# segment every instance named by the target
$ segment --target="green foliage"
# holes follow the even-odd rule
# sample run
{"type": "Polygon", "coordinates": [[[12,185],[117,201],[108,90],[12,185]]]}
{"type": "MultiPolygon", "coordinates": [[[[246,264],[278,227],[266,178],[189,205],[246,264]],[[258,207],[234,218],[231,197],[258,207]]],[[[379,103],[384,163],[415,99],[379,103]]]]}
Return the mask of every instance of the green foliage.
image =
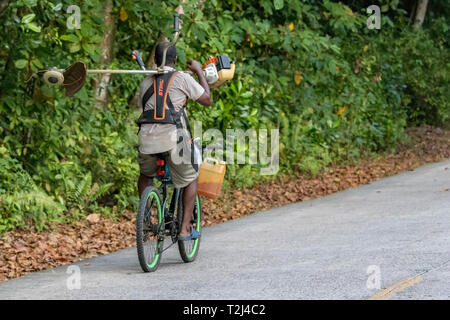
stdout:
{"type": "Polygon", "coordinates": [[[41,189],[37,187],[30,175],[21,167],[17,160],[8,157],[0,159],[0,232],[7,231],[19,227],[23,228],[33,224],[37,230],[41,230],[45,228],[49,221],[61,221],[59,213],[65,209],[64,205],[56,200],[41,189]]]}
{"type": "MultiPolygon", "coordinates": [[[[432,3],[424,30],[413,31],[408,25],[410,7],[406,1],[380,1],[383,17],[381,30],[369,30],[366,25],[368,1],[327,1],[285,0],[205,1],[190,0],[183,2],[182,37],[177,44],[179,68],[183,70],[187,59],[206,60],[210,55],[227,54],[237,63],[235,78],[227,85],[212,91],[214,103],[209,109],[194,103],[189,104],[190,119],[203,121],[203,129],[216,128],[225,133],[227,129],[280,128],[280,157],[281,175],[296,170],[315,174],[332,163],[358,160],[363,153],[393,151],[397,143],[405,139],[404,129],[407,124],[430,123],[443,126],[450,121],[449,82],[448,18],[438,13],[448,11],[449,5],[432,3]]],[[[138,110],[129,106],[143,76],[115,76],[108,88],[109,102],[107,109],[95,108],[95,77],[90,76],[83,89],[72,98],[65,97],[62,89],[46,86],[40,76],[29,77],[39,69],[63,68],[77,61],[83,61],[91,68],[136,69],[136,63],[130,59],[130,50],[139,49],[146,61],[161,35],[172,36],[172,16],[180,1],[115,0],[113,16],[115,20],[114,59],[110,66],[100,66],[100,46],[105,30],[103,11],[104,2],[98,0],[78,1],[82,14],[81,29],[69,29],[67,25],[69,0],[47,1],[13,0],[0,16],[0,123],[0,232],[33,224],[42,229],[51,221],[72,220],[82,217],[85,211],[132,208],[137,204],[136,180],[138,175],[136,156],[138,110]],[[126,11],[126,18],[120,19],[120,10],[126,11]]],[[[228,187],[246,187],[267,178],[259,176],[259,167],[250,165],[229,165],[226,178],[228,187]]]]}
{"type": "Polygon", "coordinates": [[[90,204],[95,202],[97,199],[106,194],[113,185],[113,183],[107,183],[100,186],[96,183],[92,184],[92,178],[91,173],[89,173],[77,183],[73,189],[68,191],[67,198],[67,205],[70,207],[75,207],[83,211],[88,210],[90,204]]]}
{"type": "Polygon", "coordinates": [[[404,94],[399,97],[407,113],[409,122],[415,124],[425,123],[437,125],[443,125],[450,120],[450,52],[448,48],[449,28],[444,19],[437,19],[425,30],[421,29],[416,32],[401,31],[397,34],[387,34],[393,45],[388,46],[377,43],[380,59],[385,62],[384,68],[398,68],[389,72],[396,76],[397,84],[404,84],[404,94]]]}

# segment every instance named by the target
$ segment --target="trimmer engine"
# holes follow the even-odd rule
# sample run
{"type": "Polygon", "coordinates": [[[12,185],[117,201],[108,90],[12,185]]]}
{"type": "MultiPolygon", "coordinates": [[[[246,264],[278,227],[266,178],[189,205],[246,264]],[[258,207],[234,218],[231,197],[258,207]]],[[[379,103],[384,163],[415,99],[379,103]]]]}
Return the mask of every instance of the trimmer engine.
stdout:
{"type": "Polygon", "coordinates": [[[223,84],[227,81],[232,79],[234,75],[235,69],[235,65],[234,61],[231,63],[227,55],[220,55],[215,57],[210,57],[208,61],[203,65],[202,69],[204,70],[206,79],[210,87],[213,88],[217,87],[223,84]]]}

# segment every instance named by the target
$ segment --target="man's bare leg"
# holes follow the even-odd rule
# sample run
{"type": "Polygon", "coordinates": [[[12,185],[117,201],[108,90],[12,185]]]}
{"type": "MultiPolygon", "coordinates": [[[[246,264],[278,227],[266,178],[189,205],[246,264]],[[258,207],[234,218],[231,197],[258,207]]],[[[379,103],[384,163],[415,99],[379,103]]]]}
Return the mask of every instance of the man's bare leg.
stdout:
{"type": "Polygon", "coordinates": [[[145,176],[146,175],[140,174],[138,181],[138,185],[139,199],[142,195],[142,194],[146,187],[153,184],[153,178],[145,176]]]}
{"type": "Polygon", "coordinates": [[[191,234],[191,221],[193,218],[193,212],[195,200],[197,193],[197,178],[187,186],[183,191],[183,200],[182,198],[183,204],[184,214],[180,236],[187,236],[191,234]]]}

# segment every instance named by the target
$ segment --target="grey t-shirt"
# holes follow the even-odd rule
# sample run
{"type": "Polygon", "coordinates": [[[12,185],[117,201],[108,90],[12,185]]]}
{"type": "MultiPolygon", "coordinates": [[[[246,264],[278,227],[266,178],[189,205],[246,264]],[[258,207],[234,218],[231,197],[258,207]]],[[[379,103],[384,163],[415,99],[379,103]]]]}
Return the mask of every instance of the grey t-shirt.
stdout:
{"type": "MultiPolygon", "coordinates": [[[[142,124],[139,134],[139,152],[145,154],[153,154],[168,151],[176,147],[177,135],[177,130],[175,124],[142,124]]],[[[170,86],[168,94],[176,111],[180,111],[183,107],[187,98],[197,101],[204,92],[204,88],[189,74],[179,70],[173,77],[170,86]]],[[[154,76],[147,76],[141,84],[138,102],[140,110],[142,110],[142,99],[146,91],[153,84],[154,76]]],[[[144,109],[145,111],[154,109],[154,98],[149,98],[144,109]]],[[[164,69],[173,71],[174,69],[166,66],[164,69]]],[[[166,104],[166,113],[168,108],[166,104]]],[[[183,126],[184,122],[182,117],[183,126]]]]}

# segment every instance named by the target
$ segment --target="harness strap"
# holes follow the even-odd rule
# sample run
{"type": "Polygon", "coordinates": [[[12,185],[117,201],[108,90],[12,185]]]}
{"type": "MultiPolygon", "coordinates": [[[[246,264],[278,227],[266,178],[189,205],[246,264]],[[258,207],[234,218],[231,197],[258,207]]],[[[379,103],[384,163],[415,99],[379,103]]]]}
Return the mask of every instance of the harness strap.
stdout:
{"type": "Polygon", "coordinates": [[[195,150],[192,139],[192,133],[188,118],[185,110],[187,105],[185,99],[185,104],[179,112],[177,112],[168,94],[171,82],[177,71],[174,71],[170,73],[156,76],[153,83],[144,94],[142,101],[142,113],[137,122],[140,130],[142,124],[147,123],[175,124],[177,129],[184,130],[184,128],[180,117],[183,116],[186,124],[186,127],[189,133],[189,137],[179,136],[177,143],[178,144],[182,142],[184,138],[190,139],[191,147],[191,162],[194,169],[198,172],[198,164],[194,163],[195,150]],[[154,98],[154,109],[145,111],[145,106],[152,95],[154,98]],[[165,111],[166,105],[169,112],[167,115],[165,111]]]}
{"type": "Polygon", "coordinates": [[[165,108],[167,100],[169,90],[171,82],[174,76],[178,72],[174,71],[174,72],[161,76],[155,76],[153,87],[154,85],[154,120],[165,120],[165,108]]]}
{"type": "Polygon", "coordinates": [[[154,91],[154,84],[152,84],[146,91],[144,94],[142,101],[142,112],[144,112],[146,103],[147,103],[151,96],[153,95],[154,91]]]}
{"type": "Polygon", "coordinates": [[[145,123],[177,124],[175,118],[180,116],[171,112],[169,117],[166,114],[166,104],[169,109],[174,107],[170,100],[170,96],[168,95],[171,82],[174,76],[178,72],[174,71],[169,73],[155,76],[153,83],[145,92],[142,101],[142,105],[143,111],[140,117],[137,122],[140,131],[141,125],[145,123]],[[154,109],[145,111],[145,107],[148,101],[153,95],[154,99],[154,109]]]}

